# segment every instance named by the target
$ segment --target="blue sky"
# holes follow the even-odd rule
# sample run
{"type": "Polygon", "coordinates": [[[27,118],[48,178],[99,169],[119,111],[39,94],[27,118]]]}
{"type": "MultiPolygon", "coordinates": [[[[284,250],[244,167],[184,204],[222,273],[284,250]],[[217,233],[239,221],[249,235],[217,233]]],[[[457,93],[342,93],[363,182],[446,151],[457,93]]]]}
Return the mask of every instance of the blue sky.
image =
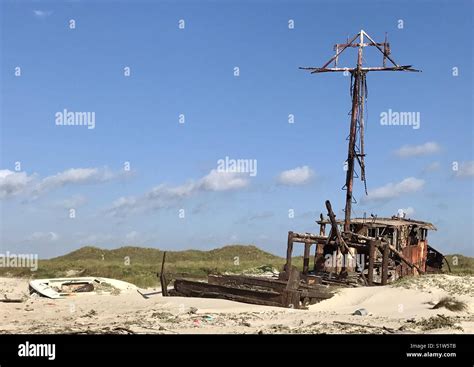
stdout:
{"type": "MultiPolygon", "coordinates": [[[[380,42],[387,31],[394,59],[400,64],[412,64],[423,73],[375,72],[368,74],[368,117],[366,139],[368,197],[364,198],[363,185],[356,180],[354,215],[392,216],[403,208],[410,217],[435,223],[439,231],[430,233],[429,243],[443,252],[473,254],[473,193],[474,187],[472,85],[472,1],[363,2],[361,7],[353,2],[297,1],[156,2],[142,1],[1,1],[1,159],[0,163],[1,251],[37,253],[44,257],[62,254],[85,245],[113,248],[129,244],[170,249],[209,249],[232,243],[253,244],[279,255],[285,252],[287,230],[318,232],[314,221],[324,209],[324,200],[330,199],[340,218],[343,214],[345,173],[342,167],[347,154],[350,103],[349,88],[350,78],[338,73],[312,75],[297,68],[301,66],[322,66],[333,54],[333,44],[342,42],[362,29],[380,42]],[[55,125],[55,113],[65,110],[95,113],[95,128],[55,125]],[[216,172],[218,159],[227,157],[257,161],[257,175],[216,172]],[[420,113],[420,128],[381,125],[380,114],[389,110],[420,113]],[[180,19],[185,20],[185,29],[178,28],[180,19]],[[294,115],[294,124],[287,123],[289,114],[294,115]],[[124,67],[130,67],[130,76],[124,76],[124,67]],[[130,171],[124,170],[125,161],[130,163],[130,171]],[[239,67],[240,75],[234,76],[234,67],[239,67]],[[186,123],[177,121],[182,113],[186,123]],[[295,29],[287,27],[291,18],[295,29]]],[[[375,50],[366,50],[366,65],[379,65],[381,61],[375,50]]],[[[353,66],[357,55],[350,49],[339,66],[353,66]]]]}

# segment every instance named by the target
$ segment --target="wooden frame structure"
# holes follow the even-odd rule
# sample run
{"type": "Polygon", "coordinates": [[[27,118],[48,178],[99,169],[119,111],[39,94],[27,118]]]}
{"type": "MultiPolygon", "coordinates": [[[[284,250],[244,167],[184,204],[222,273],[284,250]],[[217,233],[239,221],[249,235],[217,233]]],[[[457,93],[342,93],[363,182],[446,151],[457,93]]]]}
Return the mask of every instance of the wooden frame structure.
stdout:
{"type": "MultiPolygon", "coordinates": [[[[349,231],[341,231],[344,222],[336,220],[330,202],[326,201],[328,216],[325,220],[322,214],[317,222],[320,226],[320,234],[289,232],[288,237],[285,269],[291,268],[293,255],[294,243],[302,243],[304,247],[302,277],[310,284],[315,278],[327,283],[343,283],[356,285],[360,284],[369,285],[379,284],[384,285],[404,275],[416,275],[425,273],[428,269],[432,271],[441,270],[440,253],[428,245],[427,238],[427,230],[437,230],[431,223],[396,217],[386,218],[358,218],[352,219],[349,231]],[[311,271],[309,265],[312,244],[316,247],[314,254],[314,266],[311,271]],[[330,233],[326,236],[326,228],[328,224],[332,225],[330,233]],[[339,260],[342,256],[342,260],[339,266],[339,260]]],[[[284,271],[281,276],[284,280],[287,276],[284,271]]]]}

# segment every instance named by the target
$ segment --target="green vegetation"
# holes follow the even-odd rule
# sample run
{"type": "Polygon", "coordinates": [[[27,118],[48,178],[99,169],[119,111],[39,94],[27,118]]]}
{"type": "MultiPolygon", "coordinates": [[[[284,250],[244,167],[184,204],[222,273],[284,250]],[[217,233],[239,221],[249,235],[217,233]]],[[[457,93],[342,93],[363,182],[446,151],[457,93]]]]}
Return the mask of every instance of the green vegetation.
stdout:
{"type": "MultiPolygon", "coordinates": [[[[111,250],[107,250],[89,246],[81,248],[66,255],[46,260],[39,260],[38,270],[34,272],[27,268],[0,268],[0,276],[12,276],[34,278],[47,278],[71,276],[98,276],[124,280],[141,287],[153,287],[159,284],[157,274],[161,268],[163,251],[153,248],[131,247],[123,247],[111,250]]],[[[191,250],[181,251],[167,251],[165,273],[193,278],[204,278],[210,273],[221,273],[228,272],[237,273],[246,272],[250,269],[255,272],[264,271],[274,268],[281,270],[286,260],[282,258],[261,250],[254,246],[231,245],[208,251],[191,250]]],[[[295,265],[302,269],[302,258],[298,257],[293,260],[295,265]]]]}
{"type": "MultiPolygon", "coordinates": [[[[474,258],[465,256],[458,254],[449,255],[445,256],[449,264],[452,274],[459,275],[474,275],[474,258]]],[[[449,271],[446,263],[443,263],[443,270],[445,273],[449,271]]]]}
{"type": "Polygon", "coordinates": [[[408,276],[398,279],[390,285],[393,287],[402,287],[408,289],[413,289],[423,291],[430,291],[432,287],[441,289],[453,296],[465,295],[474,296],[474,278],[472,275],[452,274],[446,274],[442,275],[436,274],[426,274],[418,277],[408,276]]]}
{"type": "MultiPolygon", "coordinates": [[[[38,270],[34,272],[27,268],[0,268],[0,276],[9,276],[33,278],[44,278],[82,276],[98,276],[124,280],[141,287],[154,287],[160,284],[157,275],[161,268],[163,251],[155,248],[131,247],[124,247],[108,250],[87,246],[62,256],[46,260],[39,260],[38,270]]],[[[271,272],[273,268],[281,270],[285,262],[283,258],[261,250],[255,246],[232,245],[208,251],[193,250],[179,251],[167,251],[165,273],[191,278],[205,278],[210,273],[248,273],[271,272]]],[[[458,255],[447,256],[453,275],[474,274],[474,258],[458,255]]],[[[302,270],[302,257],[294,257],[292,263],[302,270]]],[[[413,279],[401,279],[399,286],[406,282],[412,283],[413,279]]],[[[314,261],[310,258],[310,264],[314,261]]]]}

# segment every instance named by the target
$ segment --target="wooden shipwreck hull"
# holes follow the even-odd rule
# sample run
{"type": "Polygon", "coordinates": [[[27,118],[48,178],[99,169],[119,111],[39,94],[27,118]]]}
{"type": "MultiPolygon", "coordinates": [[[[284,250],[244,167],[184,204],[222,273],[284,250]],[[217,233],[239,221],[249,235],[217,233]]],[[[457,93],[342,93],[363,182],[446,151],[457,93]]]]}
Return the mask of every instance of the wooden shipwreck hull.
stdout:
{"type": "Polygon", "coordinates": [[[240,275],[209,275],[207,282],[198,281],[183,279],[176,279],[174,282],[174,288],[167,293],[171,296],[179,296],[224,299],[246,303],[278,307],[282,307],[298,309],[304,308],[309,304],[313,304],[325,299],[331,298],[334,293],[334,289],[328,285],[318,284],[308,285],[300,277],[299,271],[293,267],[288,274],[288,280],[240,275]]]}

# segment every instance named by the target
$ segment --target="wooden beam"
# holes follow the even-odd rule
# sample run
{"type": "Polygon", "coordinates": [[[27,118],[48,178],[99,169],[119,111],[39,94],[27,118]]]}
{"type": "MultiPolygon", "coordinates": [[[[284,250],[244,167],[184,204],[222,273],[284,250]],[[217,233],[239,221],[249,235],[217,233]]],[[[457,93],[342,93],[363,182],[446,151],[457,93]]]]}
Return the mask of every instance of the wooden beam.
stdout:
{"type": "Polygon", "coordinates": [[[282,293],[265,290],[257,290],[231,287],[200,282],[182,279],[176,279],[174,283],[174,290],[173,295],[182,296],[208,298],[215,298],[254,304],[281,307],[287,307],[292,304],[295,309],[300,308],[299,299],[295,302],[296,292],[299,298],[299,291],[286,290],[282,293]]]}
{"type": "Polygon", "coordinates": [[[324,218],[322,213],[320,213],[320,231],[319,235],[321,236],[325,236],[325,232],[326,224],[324,222],[324,218]]]}
{"type": "Polygon", "coordinates": [[[368,275],[368,285],[371,286],[373,285],[374,261],[375,263],[375,251],[376,247],[375,245],[375,241],[371,240],[370,242],[369,240],[369,256],[368,275]]]}
{"type": "Polygon", "coordinates": [[[166,252],[167,251],[163,252],[162,266],[161,267],[160,280],[162,291],[162,295],[165,297],[169,295],[167,289],[168,283],[164,272],[165,270],[166,252]]]}
{"type": "Polygon", "coordinates": [[[322,244],[316,244],[315,256],[314,261],[314,272],[321,271],[324,269],[324,245],[322,244]]]}
{"type": "Polygon", "coordinates": [[[300,308],[300,304],[301,294],[298,290],[300,283],[300,273],[294,265],[289,270],[289,276],[286,288],[285,289],[282,294],[282,303],[284,307],[293,308],[297,309],[300,308]]]}
{"type": "Polygon", "coordinates": [[[291,267],[292,258],[293,246],[293,232],[289,231],[288,233],[287,250],[286,258],[285,271],[289,271],[289,270],[291,267]]]}
{"type": "Polygon", "coordinates": [[[303,266],[303,274],[308,274],[309,270],[309,266],[310,254],[311,243],[310,242],[306,242],[304,245],[304,249],[303,266]]]}
{"type": "Polygon", "coordinates": [[[300,274],[298,270],[297,270],[295,266],[293,266],[287,271],[289,272],[289,276],[286,288],[288,290],[295,290],[299,288],[300,280],[300,274]]]}
{"type": "Polygon", "coordinates": [[[398,68],[399,66],[379,45],[380,44],[376,42],[364,31],[362,31],[363,35],[364,35],[371,41],[372,45],[376,47],[395,67],[398,68]]]}
{"type": "Polygon", "coordinates": [[[339,230],[338,225],[336,221],[334,212],[333,212],[331,204],[329,200],[326,200],[326,206],[328,211],[328,215],[330,219],[332,228],[330,229],[335,233],[337,240],[338,244],[340,247],[345,249],[346,253],[349,253],[349,249],[347,245],[343,239],[339,230]]]}
{"type": "Polygon", "coordinates": [[[337,50],[336,54],[328,61],[322,66],[323,70],[325,68],[337,58],[338,58],[341,53],[348,47],[360,36],[360,32],[353,37],[353,38],[347,42],[344,46],[337,50]]]}
{"type": "Polygon", "coordinates": [[[388,276],[388,267],[389,255],[389,251],[390,249],[388,244],[385,244],[383,250],[382,270],[382,279],[381,283],[382,285],[386,285],[387,284],[388,276]]]}
{"type": "MultiPolygon", "coordinates": [[[[247,288],[252,287],[255,289],[268,289],[277,292],[282,292],[288,287],[288,282],[284,280],[252,276],[234,275],[209,275],[207,283],[232,287],[241,287],[243,286],[247,288]]],[[[319,284],[311,284],[311,285],[300,283],[298,289],[302,294],[302,296],[321,300],[331,298],[333,295],[333,290],[327,286],[319,284]]]]}
{"type": "Polygon", "coordinates": [[[5,303],[21,303],[25,302],[26,299],[22,298],[7,298],[6,299],[6,295],[4,295],[5,298],[1,299],[0,297],[0,302],[5,303]]]}
{"type": "Polygon", "coordinates": [[[350,68],[337,67],[333,68],[317,68],[313,67],[307,68],[301,68],[299,69],[307,70],[311,72],[311,74],[330,72],[343,72],[354,73],[357,71],[367,72],[376,71],[401,71],[418,72],[422,71],[412,68],[412,65],[401,65],[396,67],[372,67],[350,68]]]}

